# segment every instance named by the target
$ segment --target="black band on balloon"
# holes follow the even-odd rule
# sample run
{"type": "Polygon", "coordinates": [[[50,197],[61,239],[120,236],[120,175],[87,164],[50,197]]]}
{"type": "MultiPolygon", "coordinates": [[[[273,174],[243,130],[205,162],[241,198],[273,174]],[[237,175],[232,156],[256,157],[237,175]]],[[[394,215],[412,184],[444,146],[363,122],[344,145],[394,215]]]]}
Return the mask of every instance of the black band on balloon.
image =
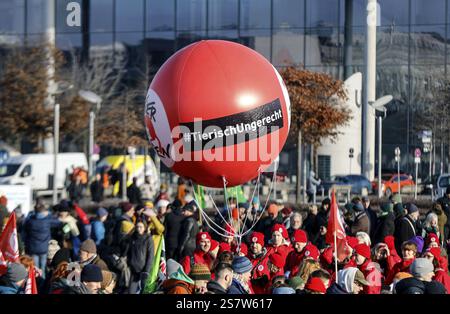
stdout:
{"type": "Polygon", "coordinates": [[[204,120],[180,124],[183,142],[184,151],[197,151],[205,149],[229,146],[255,139],[283,128],[283,114],[280,101],[278,98],[273,101],[257,108],[244,112],[239,113],[224,117],[207,120],[204,120]]]}

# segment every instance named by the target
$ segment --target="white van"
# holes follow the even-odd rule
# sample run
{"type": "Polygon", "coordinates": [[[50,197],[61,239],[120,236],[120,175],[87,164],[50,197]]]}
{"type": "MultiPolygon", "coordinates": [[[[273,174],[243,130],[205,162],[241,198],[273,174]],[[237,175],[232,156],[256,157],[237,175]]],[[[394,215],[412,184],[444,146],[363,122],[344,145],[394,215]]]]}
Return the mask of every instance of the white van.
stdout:
{"type": "MultiPolygon", "coordinates": [[[[0,164],[0,184],[7,185],[29,185],[36,196],[43,195],[51,195],[53,186],[53,154],[25,154],[8,158],[4,163],[0,164]]],[[[84,153],[59,153],[57,159],[57,165],[58,165],[56,181],[57,188],[60,192],[64,187],[66,176],[72,172],[72,168],[81,167],[87,168],[87,160],[84,153]]]]}

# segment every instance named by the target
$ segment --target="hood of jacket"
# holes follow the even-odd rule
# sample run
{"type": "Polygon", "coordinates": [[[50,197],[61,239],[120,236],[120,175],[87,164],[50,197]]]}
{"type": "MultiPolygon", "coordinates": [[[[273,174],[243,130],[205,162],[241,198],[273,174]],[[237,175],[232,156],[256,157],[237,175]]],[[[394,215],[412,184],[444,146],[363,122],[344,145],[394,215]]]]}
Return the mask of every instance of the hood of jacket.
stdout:
{"type": "Polygon", "coordinates": [[[356,273],[358,269],[354,267],[350,267],[345,269],[338,272],[338,278],[339,286],[344,289],[347,293],[352,294],[353,292],[353,284],[355,276],[356,273]]]}

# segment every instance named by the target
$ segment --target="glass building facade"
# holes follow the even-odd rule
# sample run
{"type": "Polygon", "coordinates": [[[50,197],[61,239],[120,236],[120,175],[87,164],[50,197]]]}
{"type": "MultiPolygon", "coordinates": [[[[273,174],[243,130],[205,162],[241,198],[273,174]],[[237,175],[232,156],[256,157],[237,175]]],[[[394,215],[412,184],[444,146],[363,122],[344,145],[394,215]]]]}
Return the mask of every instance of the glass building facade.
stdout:
{"type": "MultiPolygon", "coordinates": [[[[56,0],[55,14],[56,36],[56,45],[61,49],[82,57],[94,58],[103,53],[110,53],[115,59],[127,54],[129,69],[149,65],[148,71],[154,73],[174,52],[195,41],[212,38],[229,40],[241,43],[254,49],[262,54],[278,68],[293,64],[303,64],[307,69],[329,73],[336,78],[343,79],[350,74],[364,69],[365,26],[366,20],[366,0],[73,0],[56,0]],[[88,20],[81,26],[67,26],[67,20],[67,5],[72,2],[78,2],[88,20]],[[350,37],[345,35],[346,26],[352,32],[350,37]],[[352,11],[346,10],[351,3],[352,11]]],[[[390,168],[394,167],[394,147],[399,146],[402,152],[409,152],[409,158],[402,158],[402,169],[413,172],[413,150],[422,145],[418,137],[416,109],[427,105],[434,97],[432,90],[448,78],[450,22],[450,0],[378,0],[381,9],[380,25],[377,29],[377,98],[390,93],[395,98],[383,123],[383,167],[390,168]]],[[[48,0],[1,0],[0,5],[0,45],[5,46],[40,40],[45,30],[48,0]]],[[[448,143],[442,143],[443,161],[446,171],[449,158],[448,143]]],[[[436,172],[440,171],[438,162],[436,172]]]]}

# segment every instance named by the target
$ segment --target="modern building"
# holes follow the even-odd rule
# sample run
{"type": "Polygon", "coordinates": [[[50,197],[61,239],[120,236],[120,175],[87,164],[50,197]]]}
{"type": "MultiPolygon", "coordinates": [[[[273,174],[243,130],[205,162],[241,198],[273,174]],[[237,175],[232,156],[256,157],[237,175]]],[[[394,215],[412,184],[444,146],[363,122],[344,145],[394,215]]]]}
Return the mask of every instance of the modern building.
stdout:
{"type": "MultiPolygon", "coordinates": [[[[242,43],[258,51],[277,67],[283,67],[293,63],[302,64],[309,70],[325,72],[344,80],[352,74],[364,70],[365,25],[366,21],[366,0],[72,0],[56,0],[56,43],[58,47],[82,59],[91,58],[122,58],[125,50],[127,55],[127,76],[131,81],[139,69],[154,74],[167,58],[179,49],[193,42],[208,38],[220,38],[242,43]],[[67,25],[68,5],[78,3],[82,9],[82,22],[80,26],[67,25]]],[[[380,25],[377,29],[377,97],[389,94],[394,95],[394,101],[388,106],[388,113],[383,123],[383,168],[394,167],[394,150],[398,145],[402,151],[401,168],[412,173],[414,148],[423,146],[417,134],[422,130],[420,110],[436,100],[435,88],[442,85],[448,77],[449,60],[450,0],[378,0],[381,10],[380,25]]],[[[0,43],[2,47],[42,40],[45,30],[48,0],[1,0],[0,5],[0,43]]],[[[434,146],[437,163],[434,168],[436,172],[449,170],[449,144],[444,141],[436,141],[434,146]]],[[[295,154],[280,156],[281,167],[290,172],[295,172],[295,154]]],[[[423,154],[420,177],[427,177],[430,154],[423,154]]],[[[326,153],[322,152],[321,159],[326,161],[318,176],[327,177],[326,153]]]]}

